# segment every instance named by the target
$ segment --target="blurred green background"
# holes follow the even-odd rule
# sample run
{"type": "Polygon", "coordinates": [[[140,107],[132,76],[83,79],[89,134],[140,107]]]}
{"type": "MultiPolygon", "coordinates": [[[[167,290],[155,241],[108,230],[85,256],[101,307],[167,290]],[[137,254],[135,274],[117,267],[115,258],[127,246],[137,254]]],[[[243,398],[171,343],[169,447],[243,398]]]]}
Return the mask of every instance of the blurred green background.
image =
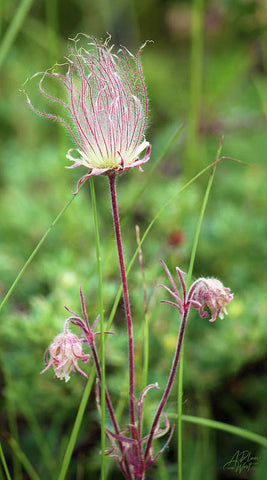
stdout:
{"type": "MultiPolygon", "coordinates": [[[[127,264],[136,248],[135,225],[140,225],[141,234],[162,205],[192,177],[214,160],[220,139],[224,133],[222,154],[250,163],[254,168],[225,160],[218,165],[201,233],[193,276],[217,276],[235,293],[235,301],[228,307],[229,316],[212,324],[191,311],[185,339],[184,413],[210,418],[242,427],[263,435],[267,432],[267,324],[266,177],[262,170],[266,170],[267,60],[267,2],[263,0],[166,1],[162,0],[76,0],[18,1],[2,0],[0,7],[0,93],[1,146],[0,165],[0,296],[4,297],[19,271],[45,231],[70,197],[83,170],[65,170],[67,150],[73,146],[72,140],[61,126],[38,116],[31,111],[21,90],[26,79],[65,58],[68,40],[81,31],[105,40],[108,31],[115,46],[124,45],[134,52],[148,39],[155,41],[142,51],[142,62],[149,99],[149,123],[146,136],[152,145],[152,154],[143,174],[135,170],[118,179],[118,195],[127,264]]],[[[22,467],[9,443],[10,437],[16,440],[42,479],[55,478],[68,440],[86,381],[79,375],[66,384],[54,379],[51,371],[40,377],[43,366],[43,352],[55,335],[61,331],[65,315],[64,305],[79,312],[79,286],[83,285],[90,319],[98,315],[97,277],[93,220],[89,185],[86,185],[72,203],[23,276],[1,312],[0,329],[1,392],[0,403],[1,442],[14,480],[33,478],[22,467]]],[[[150,320],[150,360],[149,381],[164,387],[175,347],[178,324],[176,312],[158,301],[167,295],[157,285],[167,281],[158,259],[163,258],[173,273],[176,265],[187,271],[197,221],[208,178],[205,173],[167,208],[152,229],[143,247],[150,320]]],[[[226,433],[184,423],[184,478],[188,480],[264,479],[267,461],[266,452],[254,443],[226,433]],[[224,471],[223,467],[237,450],[247,450],[260,458],[259,465],[249,471],[224,471]]],[[[109,315],[119,284],[119,276],[106,177],[95,179],[103,264],[105,315],[109,315]]],[[[99,478],[100,423],[92,392],[67,478],[81,480],[99,478]]],[[[116,405],[125,389],[126,338],[122,303],[112,324],[117,336],[108,339],[106,353],[108,387],[116,405]]],[[[144,317],[140,270],[137,261],[129,278],[130,291],[136,337],[137,393],[142,389],[142,336],[144,317]]],[[[148,473],[147,479],[176,479],[176,434],[163,457],[148,473]]],[[[148,421],[161,394],[152,391],[149,395],[148,421]]],[[[165,413],[175,413],[175,386],[165,413]]],[[[109,479],[121,479],[116,466],[111,462],[109,479]]],[[[49,106],[40,98],[40,104],[48,112],[49,106]]]]}

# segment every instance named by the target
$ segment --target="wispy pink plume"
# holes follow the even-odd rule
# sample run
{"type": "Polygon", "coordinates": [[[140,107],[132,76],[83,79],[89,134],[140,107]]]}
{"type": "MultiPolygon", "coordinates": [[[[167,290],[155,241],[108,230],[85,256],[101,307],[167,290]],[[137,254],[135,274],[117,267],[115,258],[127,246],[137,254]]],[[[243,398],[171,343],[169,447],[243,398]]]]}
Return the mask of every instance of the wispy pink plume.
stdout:
{"type": "Polygon", "coordinates": [[[63,118],[36,110],[28,97],[28,102],[33,110],[41,115],[58,120],[69,130],[76,144],[76,148],[71,148],[66,155],[73,164],[70,168],[81,166],[85,167],[90,171],[79,183],[91,175],[118,173],[126,171],[135,166],[139,167],[149,160],[150,146],[144,136],[147,119],[148,104],[147,97],[140,60],[141,47],[135,57],[124,46],[116,53],[112,53],[113,46],[109,46],[110,36],[103,45],[99,44],[95,38],[85,35],[78,35],[68,47],[71,53],[67,60],[68,67],[65,76],[54,71],[40,72],[34,76],[41,75],[39,86],[40,92],[47,98],[56,102],[65,110],[66,114],[63,118]],[[66,99],[61,99],[49,94],[44,84],[49,79],[58,82],[66,93],[66,99]],[[85,48],[80,46],[81,40],[85,41],[85,48]],[[140,160],[140,154],[145,151],[144,157],[140,160]]]}

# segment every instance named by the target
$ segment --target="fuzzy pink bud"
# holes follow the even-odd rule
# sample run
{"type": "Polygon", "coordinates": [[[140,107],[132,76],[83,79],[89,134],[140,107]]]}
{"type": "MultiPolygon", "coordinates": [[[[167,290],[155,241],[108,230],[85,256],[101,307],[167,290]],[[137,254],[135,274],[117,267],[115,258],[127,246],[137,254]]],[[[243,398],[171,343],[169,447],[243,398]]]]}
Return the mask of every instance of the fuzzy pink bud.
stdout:
{"type": "Polygon", "coordinates": [[[233,299],[233,294],[231,293],[229,288],[225,288],[221,282],[217,279],[213,278],[199,278],[195,283],[193,292],[191,298],[191,303],[195,308],[199,310],[201,317],[208,317],[209,313],[204,309],[209,308],[211,315],[210,321],[215,321],[217,316],[222,319],[224,318],[224,314],[227,314],[226,307],[233,299]]]}
{"type": "Polygon", "coordinates": [[[81,340],[77,336],[73,334],[66,328],[63,333],[56,336],[54,340],[45,353],[45,369],[41,373],[41,374],[48,370],[52,366],[55,372],[55,376],[61,379],[65,378],[66,383],[70,378],[70,373],[76,370],[86,377],[88,376],[78,367],[78,360],[80,359],[87,364],[91,356],[83,352],[81,340]]]}

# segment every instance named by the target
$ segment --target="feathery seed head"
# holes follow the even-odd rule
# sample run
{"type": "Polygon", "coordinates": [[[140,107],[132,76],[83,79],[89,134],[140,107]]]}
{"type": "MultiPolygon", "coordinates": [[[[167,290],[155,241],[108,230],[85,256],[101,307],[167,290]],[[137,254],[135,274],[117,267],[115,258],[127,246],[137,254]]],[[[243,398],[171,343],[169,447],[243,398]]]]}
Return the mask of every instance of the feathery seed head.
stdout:
{"type": "Polygon", "coordinates": [[[102,46],[92,37],[84,35],[87,40],[86,48],[80,47],[81,34],[73,40],[73,45],[68,45],[71,54],[67,61],[68,69],[65,75],[53,71],[41,72],[35,75],[41,75],[39,86],[40,92],[49,99],[59,104],[71,120],[71,126],[66,120],[55,115],[40,112],[35,109],[28,97],[28,102],[33,110],[40,114],[57,120],[64,124],[71,134],[78,147],[69,150],[66,156],[73,164],[70,168],[84,166],[90,172],[82,178],[78,186],[89,176],[103,174],[117,174],[136,166],[141,169],[141,165],[149,160],[150,145],[144,138],[148,107],[147,96],[140,60],[141,47],[135,57],[124,46],[116,53],[112,52],[114,46],[109,46],[110,36],[102,46]],[[58,82],[66,94],[65,99],[60,99],[48,93],[44,86],[44,81],[49,79],[58,82]],[[140,160],[140,155],[145,151],[144,157],[140,160]]]}

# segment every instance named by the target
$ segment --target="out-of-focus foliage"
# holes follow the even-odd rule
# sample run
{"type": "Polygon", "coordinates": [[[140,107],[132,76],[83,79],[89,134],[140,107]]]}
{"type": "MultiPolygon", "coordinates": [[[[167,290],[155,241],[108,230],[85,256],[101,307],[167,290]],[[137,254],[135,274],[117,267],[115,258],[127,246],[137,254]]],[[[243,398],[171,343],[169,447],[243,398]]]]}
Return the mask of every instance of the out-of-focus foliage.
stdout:
{"type": "MultiPolygon", "coordinates": [[[[266,434],[266,360],[267,332],[266,178],[261,169],[266,170],[267,137],[266,132],[266,29],[267,15],[266,2],[255,0],[233,2],[215,0],[204,3],[200,104],[197,108],[198,126],[195,138],[197,154],[192,165],[191,177],[214,160],[221,136],[225,135],[222,153],[251,164],[253,168],[225,159],[218,166],[202,228],[193,276],[216,276],[236,294],[227,317],[212,324],[191,312],[185,339],[185,413],[213,418],[266,434]]],[[[33,3],[2,66],[0,81],[1,154],[0,159],[0,294],[3,298],[28,256],[65,203],[70,199],[79,177],[86,172],[65,170],[67,150],[73,146],[72,141],[60,125],[37,116],[28,107],[22,91],[25,79],[57,62],[61,63],[67,51],[67,39],[82,31],[104,39],[109,31],[116,46],[124,45],[135,52],[148,38],[155,41],[142,52],[142,61],[149,97],[150,120],[146,136],[152,144],[152,157],[143,174],[133,171],[118,180],[118,194],[127,264],[136,248],[135,225],[139,224],[142,233],[162,205],[188,181],[186,166],[188,144],[187,125],[190,114],[190,30],[194,2],[123,0],[90,2],[48,0],[33,3]],[[153,171],[153,165],[161,154],[175,129],[183,122],[183,130],[175,144],[153,171]]],[[[1,381],[0,417],[1,437],[16,436],[41,478],[50,478],[49,469],[54,468],[53,457],[62,458],[86,381],[77,375],[67,384],[53,379],[50,371],[42,377],[43,351],[62,327],[65,316],[64,305],[79,312],[79,286],[83,285],[90,319],[98,315],[98,303],[94,232],[89,186],[85,185],[51,233],[2,310],[0,323],[1,381]],[[45,439],[53,456],[40,455],[39,447],[45,439]]],[[[187,271],[197,221],[208,177],[207,173],[182,193],[163,213],[153,227],[143,246],[150,319],[150,360],[149,381],[165,385],[172,359],[178,328],[178,319],[175,311],[158,302],[167,296],[157,285],[166,280],[158,260],[163,257],[173,272],[176,265],[187,271]]],[[[226,434],[186,425],[185,430],[185,479],[225,479],[224,465],[237,449],[246,449],[262,458],[260,466],[244,478],[258,478],[267,460],[254,444],[226,434]]],[[[95,182],[102,249],[106,319],[110,311],[119,285],[119,276],[106,178],[97,178],[95,182]]],[[[99,419],[92,393],[69,473],[68,479],[99,478],[99,419]]],[[[123,398],[125,388],[126,340],[123,307],[121,303],[112,328],[118,334],[108,339],[106,348],[107,380],[113,399],[123,398]]],[[[138,392],[142,387],[142,337],[144,316],[140,269],[136,261],[129,278],[136,342],[138,392]]],[[[149,473],[151,478],[175,478],[175,437],[164,460],[149,473]]],[[[21,2],[2,0],[0,8],[0,30],[3,37],[21,2]]],[[[6,441],[5,453],[15,480],[24,478],[6,441]]],[[[49,104],[36,95],[36,87],[30,82],[25,86],[44,110],[49,112],[49,104]]],[[[149,393],[147,420],[152,416],[159,393],[149,393]]],[[[165,411],[175,413],[175,388],[165,411]]],[[[120,478],[115,469],[109,478],[120,478]]]]}

